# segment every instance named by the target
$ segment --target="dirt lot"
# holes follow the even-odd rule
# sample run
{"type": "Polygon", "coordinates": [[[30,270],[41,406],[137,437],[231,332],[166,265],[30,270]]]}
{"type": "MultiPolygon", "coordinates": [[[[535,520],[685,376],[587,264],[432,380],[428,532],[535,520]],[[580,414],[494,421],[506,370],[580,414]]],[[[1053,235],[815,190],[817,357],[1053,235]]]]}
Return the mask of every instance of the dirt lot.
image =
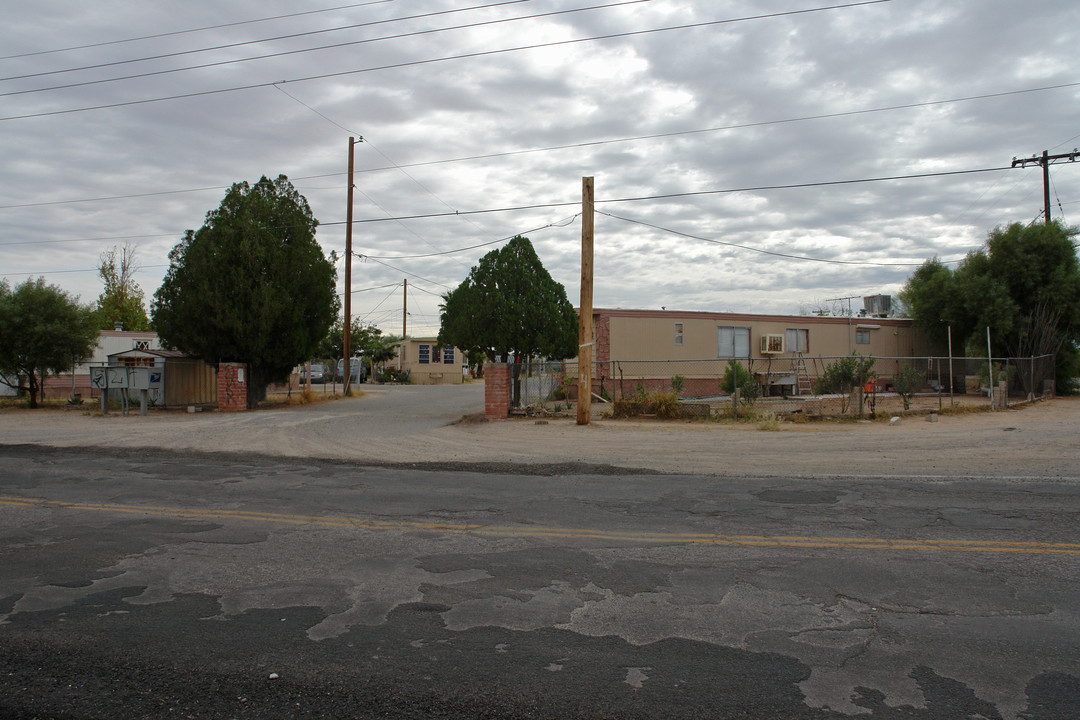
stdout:
{"type": "Polygon", "coordinates": [[[477,384],[460,386],[369,386],[362,397],[245,413],[152,412],[148,417],[97,414],[93,409],[0,410],[0,443],[96,447],[129,450],[160,448],[183,452],[253,453],[288,457],[337,459],[364,464],[432,464],[485,471],[522,471],[521,464],[542,472],[566,472],[582,465],[628,468],[665,472],[722,475],[893,475],[937,477],[1052,477],[1080,481],[1080,398],[1056,398],[1020,408],[937,416],[934,423],[926,416],[906,416],[899,420],[781,423],[772,430],[760,430],[756,424],[726,424],[713,421],[598,420],[581,427],[571,418],[543,420],[528,418],[491,422],[459,422],[482,411],[483,387],[477,384]]]}

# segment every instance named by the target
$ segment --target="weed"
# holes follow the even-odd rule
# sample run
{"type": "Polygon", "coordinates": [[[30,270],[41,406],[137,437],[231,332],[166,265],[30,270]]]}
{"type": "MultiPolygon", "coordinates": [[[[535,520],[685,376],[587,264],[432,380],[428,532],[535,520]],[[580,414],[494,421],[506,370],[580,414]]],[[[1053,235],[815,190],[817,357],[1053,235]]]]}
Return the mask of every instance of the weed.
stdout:
{"type": "Polygon", "coordinates": [[[769,412],[767,413],[762,413],[757,420],[757,429],[761,431],[780,431],[780,418],[773,413],[769,412]]]}
{"type": "Polygon", "coordinates": [[[649,407],[659,418],[670,419],[681,418],[682,412],[677,393],[673,393],[656,392],[651,395],[648,400],[649,407]]]}

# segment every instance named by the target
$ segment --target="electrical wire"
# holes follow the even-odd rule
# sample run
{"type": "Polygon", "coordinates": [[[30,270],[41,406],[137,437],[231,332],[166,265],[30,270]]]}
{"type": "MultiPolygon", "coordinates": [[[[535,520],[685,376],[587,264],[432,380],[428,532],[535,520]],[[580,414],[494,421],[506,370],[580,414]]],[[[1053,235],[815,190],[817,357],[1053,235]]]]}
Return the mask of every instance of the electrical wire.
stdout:
{"type": "Polygon", "coordinates": [[[0,117],[0,121],[5,121],[43,117],[185,99],[270,87],[276,84],[304,82],[392,69],[421,66],[444,62],[485,57],[524,51],[571,45],[604,40],[616,39],[683,30],[717,26],[732,23],[798,15],[892,2],[894,0],[864,0],[857,2],[801,10],[781,12],[723,20],[693,23],[579,38],[465,53],[421,60],[406,61],[352,70],[344,70],[279,81],[266,82],[150,98],[109,103],[98,105],[0,117]]]}
{"type": "MultiPolygon", "coordinates": [[[[1010,167],[999,167],[967,170],[947,171],[857,179],[748,187],[666,194],[650,196],[595,200],[594,204],[633,202],[743,192],[761,192],[769,190],[806,188],[939,177],[1006,171],[1014,169],[1010,167]]],[[[564,207],[579,206],[581,201],[569,201],[505,207],[468,211],[459,211],[378,218],[353,219],[353,224],[367,224],[380,222],[438,218],[465,215],[489,214],[564,207]]],[[[8,243],[0,241],[0,246],[72,242],[168,237],[170,235],[143,235],[61,240],[21,241],[8,243]]],[[[497,240],[471,247],[448,251],[442,251],[431,255],[448,254],[503,241],[497,240]]],[[[320,227],[340,226],[347,223],[343,221],[320,222],[320,227]]],[[[525,232],[532,232],[554,226],[550,224],[525,232]]],[[[364,255],[376,262],[378,258],[364,255]]]]}
{"type": "Polygon", "coordinates": [[[0,56],[0,60],[5,60],[59,53],[128,43],[194,33],[290,18],[336,11],[392,2],[397,0],[369,0],[371,1],[322,9],[305,11],[281,15],[200,27],[154,34],[136,37],[47,50],[37,51],[5,56],[0,56]]]}
{"type": "Polygon", "coordinates": [[[506,242],[516,236],[529,234],[553,227],[564,227],[570,224],[579,217],[580,213],[565,220],[551,223],[528,230],[516,233],[513,235],[474,245],[436,253],[392,256],[375,256],[353,252],[354,256],[377,260],[413,259],[435,257],[457,253],[506,242]]]}
{"type": "MultiPolygon", "coordinates": [[[[856,261],[834,260],[776,252],[741,244],[707,238],[683,232],[642,221],[616,215],[598,210],[598,214],[629,223],[639,225],[671,234],[712,244],[727,246],[758,253],[782,258],[828,264],[856,266],[899,267],[920,267],[924,262],[908,263],[888,263],[864,261],[856,261]]],[[[957,260],[943,261],[943,263],[960,262],[957,260]]]]}
{"type": "Polygon", "coordinates": [[[395,289],[389,293],[370,311],[360,319],[361,323],[369,317],[373,313],[384,303],[392,296],[396,293],[396,288],[400,285],[394,284],[395,289]]]}
{"type": "Polygon", "coordinates": [[[350,290],[351,294],[355,294],[365,292],[381,289],[384,289],[388,287],[396,287],[400,285],[398,282],[389,284],[356,290],[350,290]]]}
{"type": "MultiPolygon", "coordinates": [[[[611,4],[542,13],[512,18],[506,18],[410,32],[319,46],[211,62],[177,68],[143,72],[129,75],[75,82],[52,86],[0,93],[0,97],[29,94],[96,85],[218,67],[254,61],[373,43],[465,29],[471,29],[491,25],[608,8],[651,1],[647,0],[622,0],[611,4]]],[[[53,71],[20,76],[0,77],[0,81],[16,80],[56,74],[166,58],[198,52],[230,48],[262,41],[249,41],[193,51],[179,52],[144,58],[106,63],[67,70],[53,71]]],[[[534,1],[530,0],[508,0],[508,2],[496,3],[492,6],[534,1]]],[[[360,27],[391,21],[379,21],[349,27],[360,27]]],[[[436,14],[458,12],[477,8],[465,8],[436,14]]],[[[270,40],[294,37],[284,36],[270,40]]]]}
{"type": "MultiPolygon", "coordinates": [[[[505,157],[519,155],[655,139],[793,123],[907,109],[912,109],[1068,88],[1080,86],[1079,82],[1059,85],[1008,91],[982,95],[858,110],[738,124],[673,132],[589,141],[578,143],[525,149],[480,155],[451,158],[356,170],[356,174],[505,157]]],[[[116,200],[226,189],[231,186],[224,185],[166,191],[76,199],[0,205],[0,209],[6,209],[116,200]]],[[[356,136],[363,135],[346,128],[308,105],[275,84],[275,88],[337,127],[356,136]]],[[[346,172],[335,172],[292,178],[297,182],[305,180],[345,176],[346,172]]]]}
{"type": "Polygon", "coordinates": [[[431,280],[422,276],[414,274],[374,258],[370,258],[366,256],[361,256],[362,258],[371,260],[376,263],[396,271],[430,284],[439,286],[450,290],[449,286],[439,282],[431,280]]]}

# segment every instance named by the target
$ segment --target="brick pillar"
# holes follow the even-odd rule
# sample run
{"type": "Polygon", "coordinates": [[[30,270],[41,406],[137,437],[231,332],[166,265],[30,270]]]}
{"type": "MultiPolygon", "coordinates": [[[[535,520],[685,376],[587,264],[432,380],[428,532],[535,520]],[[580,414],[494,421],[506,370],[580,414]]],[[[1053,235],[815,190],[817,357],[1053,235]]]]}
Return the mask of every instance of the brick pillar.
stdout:
{"type": "Polygon", "coordinates": [[[246,410],[247,396],[247,379],[246,365],[242,363],[219,363],[217,375],[217,395],[218,409],[222,411],[241,411],[246,410]]]}
{"type": "Polygon", "coordinates": [[[485,388],[485,417],[490,420],[508,418],[510,413],[511,395],[511,365],[507,363],[487,363],[484,368],[485,388]]]}

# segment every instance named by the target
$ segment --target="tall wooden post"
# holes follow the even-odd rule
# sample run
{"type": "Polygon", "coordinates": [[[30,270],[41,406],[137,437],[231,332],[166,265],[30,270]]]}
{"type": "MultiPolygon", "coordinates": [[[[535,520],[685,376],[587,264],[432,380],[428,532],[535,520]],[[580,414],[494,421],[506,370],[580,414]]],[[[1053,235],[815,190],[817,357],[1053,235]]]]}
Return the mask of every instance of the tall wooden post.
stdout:
{"type": "Polygon", "coordinates": [[[592,363],[594,355],[593,326],[593,247],[594,225],[594,177],[582,177],[582,250],[580,296],[578,369],[579,378],[577,424],[586,425],[590,423],[591,409],[592,363]]]}
{"type": "Polygon", "coordinates": [[[351,343],[351,276],[352,254],[353,189],[354,166],[354,138],[349,136],[348,160],[347,218],[345,240],[346,244],[345,259],[343,350],[343,376],[344,392],[346,396],[351,395],[350,381],[351,343]]]}
{"type": "Polygon", "coordinates": [[[1051,224],[1051,211],[1050,188],[1049,167],[1050,161],[1048,151],[1044,149],[1041,162],[1043,173],[1044,195],[1044,220],[1047,225],[1051,224]]]}
{"type": "Polygon", "coordinates": [[[406,349],[407,327],[407,318],[408,314],[407,307],[407,278],[403,278],[403,324],[402,341],[399,350],[399,371],[403,370],[404,356],[406,349]]]}

